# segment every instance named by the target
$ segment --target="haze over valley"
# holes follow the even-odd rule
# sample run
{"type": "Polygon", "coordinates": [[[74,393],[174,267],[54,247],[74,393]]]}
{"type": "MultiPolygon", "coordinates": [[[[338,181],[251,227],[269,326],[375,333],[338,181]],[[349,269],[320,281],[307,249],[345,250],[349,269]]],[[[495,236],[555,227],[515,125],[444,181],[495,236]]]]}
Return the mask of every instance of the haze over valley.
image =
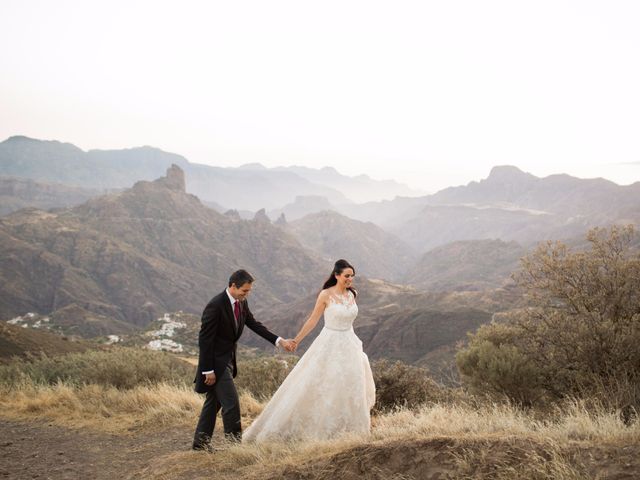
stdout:
{"type": "MultiPolygon", "coordinates": [[[[0,217],[1,319],[18,324],[86,338],[137,338],[166,314],[181,312],[195,326],[206,301],[225,286],[229,273],[238,268],[246,268],[258,278],[250,304],[262,320],[276,331],[293,336],[312,308],[315,297],[336,258],[348,258],[357,268],[361,312],[355,327],[372,358],[394,358],[438,369],[451,365],[454,345],[496,314],[519,306],[524,301],[510,278],[522,258],[540,242],[557,239],[580,247],[589,228],[621,224],[637,224],[640,217],[640,183],[623,186],[601,179],[581,179],[562,174],[539,178],[511,166],[496,166],[483,179],[425,196],[397,182],[342,175],[335,170],[294,167],[268,168],[254,164],[232,169],[193,164],[183,157],[150,147],[111,151],[83,151],[71,144],[16,136],[0,143],[0,185],[4,215],[0,217]]],[[[250,346],[266,347],[249,334],[242,339],[250,346]]]]}

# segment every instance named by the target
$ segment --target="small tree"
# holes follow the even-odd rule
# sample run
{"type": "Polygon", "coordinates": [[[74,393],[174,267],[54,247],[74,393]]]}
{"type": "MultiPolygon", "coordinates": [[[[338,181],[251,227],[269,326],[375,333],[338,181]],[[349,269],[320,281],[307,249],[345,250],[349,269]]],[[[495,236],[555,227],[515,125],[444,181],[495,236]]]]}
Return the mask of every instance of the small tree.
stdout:
{"type": "Polygon", "coordinates": [[[640,256],[631,252],[630,246],[635,234],[633,226],[615,226],[608,229],[593,229],[586,235],[591,249],[574,252],[560,242],[542,244],[531,254],[522,260],[522,269],[513,276],[529,297],[530,307],[508,313],[505,324],[492,323],[470,336],[469,347],[457,353],[457,362],[461,375],[473,388],[495,393],[503,393],[523,403],[534,403],[543,397],[562,398],[568,395],[599,395],[601,399],[616,406],[640,405],[640,256]]]}

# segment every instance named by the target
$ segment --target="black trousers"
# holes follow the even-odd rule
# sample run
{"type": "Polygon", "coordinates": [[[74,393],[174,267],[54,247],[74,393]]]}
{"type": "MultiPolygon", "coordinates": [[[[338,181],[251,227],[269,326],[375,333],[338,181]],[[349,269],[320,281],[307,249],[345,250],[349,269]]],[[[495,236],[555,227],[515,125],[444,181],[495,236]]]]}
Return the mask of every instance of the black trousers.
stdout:
{"type": "Polygon", "coordinates": [[[233,379],[231,366],[228,366],[220,377],[217,378],[213,389],[207,393],[195,432],[193,444],[193,448],[197,449],[204,448],[209,445],[214,429],[218,411],[222,409],[222,418],[225,436],[228,440],[240,441],[241,437],[241,425],[240,408],[238,394],[233,379]]]}

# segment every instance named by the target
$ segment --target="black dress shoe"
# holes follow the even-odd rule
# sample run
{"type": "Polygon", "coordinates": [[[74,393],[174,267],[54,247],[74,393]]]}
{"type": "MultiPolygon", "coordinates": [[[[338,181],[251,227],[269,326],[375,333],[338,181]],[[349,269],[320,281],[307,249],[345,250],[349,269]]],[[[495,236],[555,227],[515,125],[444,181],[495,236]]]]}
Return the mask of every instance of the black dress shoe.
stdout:
{"type": "Polygon", "coordinates": [[[224,435],[226,441],[230,443],[241,443],[242,439],[242,431],[238,431],[234,432],[226,432],[224,435]]]}
{"type": "Polygon", "coordinates": [[[192,446],[192,450],[197,451],[203,451],[208,453],[212,453],[214,451],[212,446],[209,444],[193,444],[192,446]]]}

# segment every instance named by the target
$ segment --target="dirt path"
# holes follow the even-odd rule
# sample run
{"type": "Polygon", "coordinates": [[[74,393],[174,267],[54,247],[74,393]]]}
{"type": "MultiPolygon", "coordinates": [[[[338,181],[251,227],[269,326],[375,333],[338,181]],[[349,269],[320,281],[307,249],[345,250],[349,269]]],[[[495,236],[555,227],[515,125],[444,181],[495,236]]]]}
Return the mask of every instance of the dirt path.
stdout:
{"type": "MultiPolygon", "coordinates": [[[[208,478],[206,457],[199,458],[196,467],[188,463],[192,431],[190,426],[174,426],[161,430],[139,432],[128,435],[118,435],[69,429],[46,422],[19,422],[0,418],[0,479],[24,480],[29,479],[74,480],[81,478],[100,480],[125,480],[156,478],[159,474],[166,478],[208,478]],[[183,459],[186,464],[175,473],[169,467],[183,459]]],[[[543,448],[525,440],[498,439],[480,441],[443,438],[392,443],[374,448],[364,445],[335,455],[296,466],[263,473],[260,477],[293,480],[317,478],[368,479],[404,478],[445,479],[459,478],[460,468],[453,456],[478,451],[471,463],[472,472],[464,472],[471,478],[490,479],[495,472],[496,464],[513,469],[531,462],[530,454],[540,448],[540,459],[546,455],[543,448]]],[[[579,465],[588,472],[588,477],[612,480],[634,480],[640,478],[640,444],[622,446],[608,445],[592,446],[573,444],[564,446],[563,450],[572,465],[579,465]]]]}
{"type": "Polygon", "coordinates": [[[25,423],[0,419],[0,479],[5,478],[15,480],[29,479],[74,480],[81,478],[89,478],[99,480],[118,480],[139,478],[138,473],[159,457],[168,453],[189,450],[192,432],[185,427],[173,427],[166,430],[128,436],[121,436],[92,432],[72,430],[46,423],[25,423]]]}

